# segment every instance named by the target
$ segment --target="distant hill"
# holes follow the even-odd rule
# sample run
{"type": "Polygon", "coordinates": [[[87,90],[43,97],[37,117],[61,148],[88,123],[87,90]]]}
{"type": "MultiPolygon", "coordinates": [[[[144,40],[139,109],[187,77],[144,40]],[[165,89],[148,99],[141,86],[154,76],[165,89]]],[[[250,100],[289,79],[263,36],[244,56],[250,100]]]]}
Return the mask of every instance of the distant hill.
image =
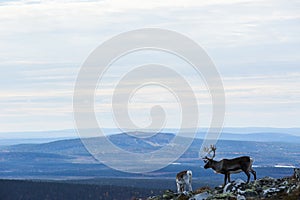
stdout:
{"type": "Polygon", "coordinates": [[[300,143],[300,137],[298,136],[282,133],[261,132],[260,132],[256,133],[246,133],[242,134],[226,133],[222,133],[220,139],[223,140],[227,140],[244,141],[248,141],[267,142],[283,142],[296,143],[300,143]]]}
{"type": "Polygon", "coordinates": [[[281,133],[293,135],[296,135],[300,136],[300,129],[299,127],[291,128],[283,128],[265,127],[224,127],[223,130],[223,132],[232,133],[236,133],[240,134],[247,133],[281,133]]]}
{"type": "Polygon", "coordinates": [[[38,144],[51,142],[60,140],[73,139],[75,138],[63,137],[57,137],[59,138],[54,137],[52,138],[27,138],[9,139],[0,139],[0,146],[7,146],[19,144],[38,144]]]}
{"type": "MultiPolygon", "coordinates": [[[[0,147],[0,177],[13,178],[43,178],[58,179],[81,178],[104,177],[136,177],[140,176],[153,177],[172,177],[180,170],[188,168],[195,169],[196,173],[207,174],[214,176],[212,172],[202,169],[203,163],[199,156],[199,152],[202,143],[202,139],[195,139],[192,144],[180,158],[165,168],[155,172],[142,175],[136,174],[130,174],[111,169],[95,160],[85,148],[80,139],[69,139],[40,144],[23,144],[0,147]]],[[[270,176],[278,175],[285,172],[282,167],[288,167],[299,166],[300,160],[300,143],[271,142],[238,141],[226,140],[219,140],[217,144],[218,149],[215,159],[236,157],[242,155],[248,155],[254,158],[254,166],[270,176]],[[277,170],[278,166],[283,169],[277,170]]],[[[160,133],[148,138],[142,139],[123,134],[112,135],[108,137],[118,147],[131,152],[139,153],[155,151],[167,144],[171,143],[175,135],[168,133],[160,133]]],[[[96,145],[102,145],[104,138],[90,138],[89,140],[96,145]]]]}
{"type": "MultiPolygon", "coordinates": [[[[283,128],[261,127],[252,127],[236,128],[224,127],[222,131],[221,138],[226,140],[253,141],[268,141],[291,142],[296,143],[300,142],[300,128],[283,128]]],[[[30,143],[44,143],[59,140],[70,139],[74,139],[80,137],[75,129],[66,129],[64,130],[35,131],[23,132],[0,132],[0,145],[8,145],[30,143]]],[[[119,134],[120,130],[115,128],[105,128],[103,130],[106,135],[110,135],[119,134]]],[[[208,128],[200,128],[198,133],[196,137],[203,138],[204,132],[205,134],[208,128]]],[[[162,132],[169,133],[175,133],[179,130],[170,128],[165,130],[162,132]]],[[[190,129],[184,129],[183,131],[185,132],[187,137],[191,137],[190,129]]],[[[95,129],[91,129],[88,131],[96,131],[95,129]]],[[[151,130],[148,131],[151,132],[151,130]]]]}

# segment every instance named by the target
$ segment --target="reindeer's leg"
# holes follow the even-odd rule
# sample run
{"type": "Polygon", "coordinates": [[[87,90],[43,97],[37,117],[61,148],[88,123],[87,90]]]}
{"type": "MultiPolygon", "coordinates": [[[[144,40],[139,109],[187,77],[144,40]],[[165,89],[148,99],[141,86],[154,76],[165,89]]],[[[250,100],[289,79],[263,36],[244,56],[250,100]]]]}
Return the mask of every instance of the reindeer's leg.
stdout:
{"type": "Polygon", "coordinates": [[[230,183],[231,182],[230,177],[230,173],[228,173],[227,177],[228,175],[228,182],[230,183]]]}
{"type": "Polygon", "coordinates": [[[254,180],[256,180],[256,171],[254,171],[251,167],[250,171],[253,175],[254,176],[254,180]]]}
{"type": "Polygon", "coordinates": [[[189,185],[189,191],[192,191],[192,176],[190,176],[188,181],[189,185]]]}
{"type": "Polygon", "coordinates": [[[223,174],[225,175],[224,180],[224,185],[222,186],[225,186],[227,181],[227,173],[223,174]]]}
{"type": "Polygon", "coordinates": [[[247,182],[246,183],[248,184],[250,180],[250,175],[249,171],[245,170],[244,172],[247,176],[247,182]]]}
{"type": "Polygon", "coordinates": [[[192,185],[190,181],[188,185],[189,187],[189,191],[192,191],[192,185]]]}
{"type": "Polygon", "coordinates": [[[177,182],[177,192],[180,193],[181,189],[181,185],[177,182]]]}

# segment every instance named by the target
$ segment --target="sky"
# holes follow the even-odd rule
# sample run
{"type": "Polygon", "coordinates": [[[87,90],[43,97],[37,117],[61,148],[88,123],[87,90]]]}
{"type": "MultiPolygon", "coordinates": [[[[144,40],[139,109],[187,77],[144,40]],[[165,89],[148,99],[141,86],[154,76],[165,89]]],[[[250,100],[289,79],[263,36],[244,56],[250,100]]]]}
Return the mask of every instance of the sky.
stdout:
{"type": "MultiPolygon", "coordinates": [[[[142,28],[159,28],[172,30],[185,35],[196,42],[204,49],[215,64],[223,81],[226,99],[225,127],[299,127],[300,107],[300,1],[266,0],[257,0],[200,1],[194,0],[136,1],[104,0],[100,1],[78,0],[52,1],[16,0],[14,1],[0,1],[0,132],[55,130],[74,128],[73,105],[73,93],[77,75],[83,63],[94,49],[102,43],[114,36],[124,32],[142,28]]],[[[96,114],[103,127],[115,127],[109,101],[113,89],[109,84],[115,84],[124,73],[124,66],[130,66],[154,61],[174,65],[192,85],[199,102],[201,126],[209,126],[211,114],[211,105],[209,94],[202,81],[197,79],[183,62],[162,52],[146,52],[134,54],[115,63],[104,81],[105,92],[101,92],[101,84],[96,95],[96,114]]],[[[135,123],[146,127],[149,122],[149,108],[155,104],[165,105],[168,119],[166,126],[175,128],[180,122],[180,109],[176,103],[176,98],[163,88],[155,86],[149,86],[137,91],[131,100],[137,105],[131,105],[130,115],[135,123]]]]}

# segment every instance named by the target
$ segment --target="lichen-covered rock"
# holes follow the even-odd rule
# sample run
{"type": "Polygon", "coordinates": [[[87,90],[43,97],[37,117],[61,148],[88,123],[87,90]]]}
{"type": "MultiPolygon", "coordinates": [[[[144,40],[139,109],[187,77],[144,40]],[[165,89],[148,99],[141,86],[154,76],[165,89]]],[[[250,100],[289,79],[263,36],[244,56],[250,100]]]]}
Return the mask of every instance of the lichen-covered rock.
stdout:
{"type": "Polygon", "coordinates": [[[202,187],[195,190],[194,193],[197,194],[203,193],[211,190],[207,185],[206,187],[202,187]]]}
{"type": "Polygon", "coordinates": [[[178,200],[189,200],[190,197],[184,194],[180,194],[180,195],[173,199],[178,200]]]}
{"type": "Polygon", "coordinates": [[[271,177],[265,177],[257,181],[260,185],[262,185],[266,187],[270,187],[275,185],[275,179],[271,177]]]}
{"type": "Polygon", "coordinates": [[[192,197],[194,196],[192,192],[183,192],[185,193],[178,194],[177,197],[172,198],[175,200],[188,200],[192,197]]]}
{"type": "Polygon", "coordinates": [[[167,200],[171,199],[170,200],[174,198],[175,196],[174,192],[170,190],[166,190],[163,194],[162,198],[163,196],[163,199],[167,200]]]}
{"type": "Polygon", "coordinates": [[[205,187],[198,189],[193,192],[187,192],[180,194],[178,194],[170,190],[165,191],[162,196],[158,196],[150,197],[146,200],[210,200],[214,200],[218,199],[227,200],[253,200],[259,199],[272,200],[277,199],[300,200],[300,181],[294,177],[288,177],[279,179],[275,179],[270,177],[265,177],[263,178],[246,184],[243,180],[239,179],[229,183],[224,187],[217,187],[212,189],[205,187]]]}
{"type": "Polygon", "coordinates": [[[207,200],[213,200],[217,199],[228,200],[236,200],[236,196],[232,193],[221,193],[223,194],[219,194],[208,197],[207,200]]]}
{"type": "Polygon", "coordinates": [[[148,197],[147,200],[162,200],[162,197],[158,196],[150,196],[152,197],[148,197]]]}

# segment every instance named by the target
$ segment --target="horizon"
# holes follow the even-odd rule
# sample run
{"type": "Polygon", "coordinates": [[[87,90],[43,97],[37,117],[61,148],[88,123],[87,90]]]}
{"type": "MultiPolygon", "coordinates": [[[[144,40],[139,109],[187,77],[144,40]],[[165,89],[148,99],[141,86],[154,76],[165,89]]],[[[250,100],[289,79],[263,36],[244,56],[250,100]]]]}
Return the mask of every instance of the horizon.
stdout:
{"type": "MultiPolygon", "coordinates": [[[[76,138],[80,138],[77,129],[71,128],[70,129],[52,130],[44,130],[26,131],[4,132],[0,132],[0,140],[8,140],[12,139],[13,140],[26,139],[30,140],[31,139],[43,139],[76,138]]],[[[265,134],[263,133],[272,134],[283,134],[300,137],[300,127],[286,128],[264,127],[224,127],[221,132],[220,137],[224,134],[248,135],[255,134],[265,134]]],[[[104,136],[114,135],[119,134],[125,134],[131,132],[144,132],[150,133],[154,132],[150,130],[146,131],[124,131],[114,128],[104,128],[103,135],[104,136]]],[[[178,130],[174,128],[167,128],[163,130],[155,133],[170,133],[176,135],[178,130]]],[[[195,138],[199,138],[201,133],[207,133],[208,128],[198,128],[196,133],[195,138]]],[[[189,133],[187,128],[186,131],[186,137],[193,137],[189,133]]],[[[94,130],[93,128],[89,130],[94,130]]]]}

